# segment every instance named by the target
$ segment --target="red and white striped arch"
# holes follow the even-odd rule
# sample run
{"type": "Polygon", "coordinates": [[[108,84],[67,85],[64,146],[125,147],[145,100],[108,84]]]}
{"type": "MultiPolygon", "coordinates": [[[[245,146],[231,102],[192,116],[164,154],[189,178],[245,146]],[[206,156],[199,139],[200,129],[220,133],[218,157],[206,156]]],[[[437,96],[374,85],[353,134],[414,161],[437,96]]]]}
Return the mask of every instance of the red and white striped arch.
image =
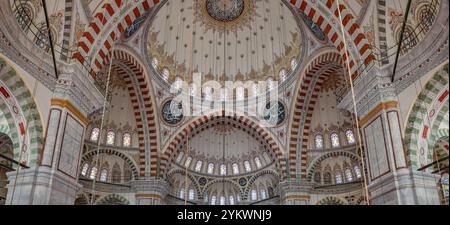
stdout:
{"type": "MultiPolygon", "coordinates": [[[[336,0],[290,0],[290,4],[307,15],[314,22],[318,25],[340,53],[344,63],[349,55],[349,65],[353,78],[357,78],[358,63],[362,62],[366,65],[370,64],[375,58],[371,51],[369,43],[364,35],[351,11],[343,3],[338,6],[336,0]],[[344,26],[344,30],[346,34],[350,52],[345,52],[344,43],[341,30],[341,21],[344,26]],[[339,18],[339,11],[341,15],[339,18]]],[[[131,25],[135,19],[139,17],[149,10],[160,4],[163,0],[137,0],[126,4],[125,0],[112,0],[106,3],[95,15],[95,19],[87,28],[78,44],[80,51],[74,54],[74,58],[78,59],[83,64],[89,64],[93,71],[98,71],[105,65],[108,60],[108,56],[114,42],[121,36],[125,29],[131,25]]]]}
{"type": "Polygon", "coordinates": [[[204,129],[203,125],[214,123],[219,118],[226,118],[235,123],[234,125],[242,126],[248,130],[252,130],[252,133],[272,151],[276,158],[276,164],[280,173],[280,177],[286,177],[286,158],[284,152],[280,147],[281,145],[278,143],[270,132],[258,125],[258,123],[245,116],[233,114],[232,113],[225,115],[225,112],[222,111],[216,112],[196,118],[187,124],[175,135],[169,140],[162,153],[161,160],[161,171],[163,175],[167,173],[169,168],[169,164],[174,160],[174,154],[178,154],[179,149],[186,144],[187,137],[191,138],[197,133],[199,129],[204,129]]]}
{"type": "Polygon", "coordinates": [[[304,74],[298,88],[298,92],[295,97],[295,100],[293,104],[293,109],[290,130],[290,136],[288,148],[289,150],[289,175],[293,178],[299,178],[298,175],[300,175],[302,179],[307,177],[307,147],[311,130],[311,125],[313,113],[319,94],[318,94],[325,80],[339,70],[343,69],[342,64],[343,64],[341,56],[337,53],[333,52],[327,52],[319,55],[310,63],[305,70],[304,74]],[[297,165],[299,161],[301,165],[297,165]]]}
{"type": "Polygon", "coordinates": [[[149,81],[145,71],[140,62],[131,54],[123,50],[114,50],[113,55],[113,59],[120,62],[121,65],[113,64],[113,67],[124,80],[127,85],[134,111],[138,133],[140,154],[139,155],[139,176],[144,177],[148,176],[155,177],[157,176],[158,152],[158,144],[156,114],[149,81]]]}

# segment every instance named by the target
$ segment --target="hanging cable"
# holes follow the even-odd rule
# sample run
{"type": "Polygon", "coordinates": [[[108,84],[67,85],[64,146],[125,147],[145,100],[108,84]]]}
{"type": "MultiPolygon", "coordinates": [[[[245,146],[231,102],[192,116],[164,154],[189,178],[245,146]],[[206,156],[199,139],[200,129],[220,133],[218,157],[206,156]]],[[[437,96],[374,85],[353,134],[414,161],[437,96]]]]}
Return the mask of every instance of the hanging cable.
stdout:
{"type": "Polygon", "coordinates": [[[350,86],[352,95],[353,105],[355,115],[355,119],[357,128],[357,133],[360,152],[360,156],[362,165],[365,193],[365,198],[367,205],[370,205],[369,193],[365,166],[366,168],[364,157],[362,142],[362,138],[360,132],[360,125],[358,119],[358,113],[356,101],[355,91],[352,78],[349,55],[346,38],[344,29],[344,25],[342,23],[342,17],[340,7],[340,0],[336,1],[337,6],[337,10],[338,14],[342,37],[343,37],[344,49],[344,53],[346,58],[346,62],[345,63],[347,71],[349,78],[350,86]]]}

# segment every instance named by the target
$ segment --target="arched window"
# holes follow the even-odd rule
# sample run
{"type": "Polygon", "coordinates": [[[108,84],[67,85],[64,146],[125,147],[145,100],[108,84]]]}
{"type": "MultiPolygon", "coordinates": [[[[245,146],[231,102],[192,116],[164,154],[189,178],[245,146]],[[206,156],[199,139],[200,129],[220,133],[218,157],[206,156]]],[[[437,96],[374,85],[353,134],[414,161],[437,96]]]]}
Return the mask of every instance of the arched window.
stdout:
{"type": "Polygon", "coordinates": [[[291,61],[291,70],[294,71],[295,71],[295,70],[297,67],[298,63],[296,59],[294,57],[291,61]]]}
{"type": "Polygon", "coordinates": [[[279,73],[279,78],[281,82],[282,80],[282,82],[286,80],[287,78],[287,73],[285,69],[281,69],[279,73]]]}
{"type": "Polygon", "coordinates": [[[318,149],[323,149],[323,136],[319,134],[315,136],[315,148],[318,149]]]}
{"type": "Polygon", "coordinates": [[[240,202],[241,200],[241,198],[239,194],[237,196],[237,202],[240,202]]]}
{"type": "Polygon", "coordinates": [[[176,160],[177,163],[180,163],[183,158],[184,154],[183,152],[180,152],[176,160]]]}
{"type": "Polygon", "coordinates": [[[353,132],[352,130],[348,130],[347,132],[346,130],[346,136],[348,145],[349,144],[353,144],[357,141],[355,141],[355,137],[353,132]]]}
{"type": "Polygon", "coordinates": [[[251,189],[251,200],[253,201],[257,201],[258,199],[257,192],[254,188],[252,191],[251,189]]]}
{"type": "Polygon", "coordinates": [[[188,157],[185,162],[185,167],[190,167],[190,165],[192,161],[192,157],[188,157]]]}
{"type": "Polygon", "coordinates": [[[340,147],[340,142],[339,137],[337,133],[332,133],[331,136],[331,144],[333,148],[337,148],[340,147]]]}
{"type": "Polygon", "coordinates": [[[169,78],[170,74],[170,71],[166,68],[165,67],[162,71],[162,76],[163,80],[167,82],[169,78]]]}
{"type": "Polygon", "coordinates": [[[255,163],[257,168],[260,169],[262,166],[261,162],[259,158],[260,157],[255,157],[255,163]]]}
{"type": "Polygon", "coordinates": [[[192,201],[195,199],[195,193],[194,189],[190,189],[188,194],[188,198],[191,202],[192,201]]]}
{"type": "Polygon", "coordinates": [[[119,164],[115,163],[117,164],[114,164],[112,171],[112,182],[115,183],[120,183],[121,181],[121,170],[119,164]]]}
{"type": "Polygon", "coordinates": [[[100,130],[99,128],[93,128],[91,132],[90,140],[93,142],[97,142],[99,140],[100,130]]]}
{"type": "Polygon", "coordinates": [[[235,163],[232,165],[233,173],[234,175],[238,175],[239,173],[239,167],[237,163],[235,163]]]}
{"type": "Polygon", "coordinates": [[[179,193],[179,196],[181,199],[185,199],[185,189],[183,188],[182,187],[179,193]]]}
{"type": "Polygon", "coordinates": [[[249,161],[244,161],[244,165],[246,172],[251,172],[252,169],[249,161]]]}
{"type": "Polygon", "coordinates": [[[216,205],[216,200],[217,200],[215,195],[214,194],[211,198],[211,205],[216,205]]]}
{"type": "Polygon", "coordinates": [[[261,197],[262,200],[263,198],[263,200],[267,198],[266,190],[262,189],[261,189],[260,193],[261,197]]]}
{"type": "Polygon", "coordinates": [[[449,196],[449,177],[448,173],[446,173],[442,175],[441,179],[441,183],[443,195],[446,198],[450,197],[449,196]]]}
{"type": "Polygon", "coordinates": [[[213,174],[214,172],[214,164],[213,163],[209,163],[207,170],[208,175],[209,174],[213,174]]]}
{"type": "Polygon", "coordinates": [[[223,163],[220,167],[220,175],[225,176],[227,175],[227,166],[224,164],[223,163]]]}
{"type": "Polygon", "coordinates": [[[158,66],[159,62],[157,58],[155,56],[152,60],[152,62],[151,62],[153,67],[156,69],[158,66]]]}
{"type": "Polygon", "coordinates": [[[200,172],[201,171],[203,162],[201,161],[197,161],[195,168],[196,173],[197,172],[200,172]]]}
{"type": "Polygon", "coordinates": [[[314,181],[317,183],[321,183],[321,173],[319,172],[315,172],[314,177],[314,181]]]}
{"type": "Polygon", "coordinates": [[[89,164],[87,163],[85,163],[82,168],[82,171],[81,172],[82,176],[86,176],[89,168],[89,164]]]}
{"type": "Polygon", "coordinates": [[[350,169],[348,168],[345,170],[346,180],[349,182],[353,181],[353,175],[350,169]]]}
{"type": "Polygon", "coordinates": [[[342,184],[343,182],[342,177],[343,176],[339,173],[335,175],[335,180],[336,184],[342,184]]]}
{"type": "Polygon", "coordinates": [[[108,171],[106,169],[102,169],[100,175],[100,181],[102,182],[106,182],[108,177],[108,171]]]}
{"type": "Polygon", "coordinates": [[[106,144],[109,145],[114,145],[115,141],[115,132],[113,131],[108,131],[106,139],[106,144]]]}
{"type": "Polygon", "coordinates": [[[224,196],[221,196],[220,199],[220,205],[225,205],[226,204],[226,200],[224,196]]]}
{"type": "Polygon", "coordinates": [[[98,170],[95,166],[93,167],[92,167],[89,178],[93,180],[96,179],[97,174],[98,170]]]}
{"type": "Polygon", "coordinates": [[[325,172],[324,175],[324,183],[327,184],[331,184],[332,182],[331,183],[332,178],[331,177],[331,173],[329,172],[325,172]]]}
{"type": "Polygon", "coordinates": [[[122,141],[123,147],[131,147],[131,134],[129,133],[124,133],[123,136],[122,141]]]}
{"type": "Polygon", "coordinates": [[[235,205],[235,201],[234,196],[229,196],[229,204],[231,205],[235,205]]]}
{"type": "Polygon", "coordinates": [[[360,166],[355,165],[354,167],[354,171],[356,176],[358,179],[361,178],[362,174],[361,176],[361,171],[359,167],[360,166]]]}
{"type": "Polygon", "coordinates": [[[273,90],[275,86],[275,84],[273,80],[273,78],[269,77],[266,82],[267,82],[267,89],[269,90],[273,90]]]}

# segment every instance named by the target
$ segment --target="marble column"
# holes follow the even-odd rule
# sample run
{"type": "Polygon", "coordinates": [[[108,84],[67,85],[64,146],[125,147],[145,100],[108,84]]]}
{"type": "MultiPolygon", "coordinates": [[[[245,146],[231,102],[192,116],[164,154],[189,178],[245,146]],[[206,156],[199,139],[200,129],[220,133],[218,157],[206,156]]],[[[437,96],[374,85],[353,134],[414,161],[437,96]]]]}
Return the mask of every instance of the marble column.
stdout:
{"type": "Polygon", "coordinates": [[[77,183],[85,130],[88,121],[86,117],[88,112],[100,105],[98,99],[92,101],[92,96],[98,93],[88,91],[98,89],[87,89],[80,78],[80,72],[75,70],[73,66],[65,65],[61,67],[61,73],[56,85],[49,109],[49,115],[42,155],[39,166],[27,169],[21,169],[18,174],[14,171],[7,174],[9,179],[8,192],[6,204],[18,205],[73,205],[76,197],[76,192],[80,189],[81,185],[77,183]],[[92,102],[97,102],[95,106],[92,102]],[[91,96],[91,98],[85,96],[91,96]]]}
{"type": "Polygon", "coordinates": [[[278,190],[280,197],[280,204],[283,205],[310,205],[310,200],[311,196],[310,195],[313,185],[305,181],[298,182],[296,181],[285,181],[280,184],[278,188],[280,190],[278,190]]]}
{"type": "Polygon", "coordinates": [[[147,180],[142,180],[134,181],[132,185],[136,192],[135,196],[137,205],[164,205],[168,204],[166,197],[169,193],[169,185],[166,181],[162,180],[152,179],[147,180]]]}
{"type": "MultiPolygon", "coordinates": [[[[357,108],[362,142],[364,144],[365,164],[366,169],[370,203],[374,205],[416,205],[439,204],[439,198],[437,186],[438,177],[430,173],[413,170],[408,164],[403,141],[403,136],[401,127],[400,112],[398,98],[389,76],[383,76],[381,72],[374,68],[371,73],[367,73],[357,80],[355,84],[357,104],[357,108]]],[[[354,112],[351,101],[348,95],[338,107],[345,108],[354,112]]]]}

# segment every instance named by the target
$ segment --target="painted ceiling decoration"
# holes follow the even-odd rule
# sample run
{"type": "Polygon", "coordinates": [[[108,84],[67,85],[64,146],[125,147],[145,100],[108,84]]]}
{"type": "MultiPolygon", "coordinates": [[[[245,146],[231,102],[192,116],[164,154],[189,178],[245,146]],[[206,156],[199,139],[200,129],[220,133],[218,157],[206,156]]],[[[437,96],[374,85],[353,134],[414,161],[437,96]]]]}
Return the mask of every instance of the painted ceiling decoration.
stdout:
{"type": "Polygon", "coordinates": [[[170,4],[171,0],[167,2],[159,10],[149,26],[148,30],[147,45],[148,59],[150,63],[165,81],[172,82],[177,78],[188,82],[192,82],[192,74],[196,72],[201,73],[203,82],[212,80],[221,81],[260,81],[270,79],[283,81],[295,71],[297,66],[303,57],[303,39],[300,25],[297,16],[293,14],[289,6],[282,2],[261,0],[214,0],[209,1],[201,0],[187,0],[177,4],[170,4]]]}

